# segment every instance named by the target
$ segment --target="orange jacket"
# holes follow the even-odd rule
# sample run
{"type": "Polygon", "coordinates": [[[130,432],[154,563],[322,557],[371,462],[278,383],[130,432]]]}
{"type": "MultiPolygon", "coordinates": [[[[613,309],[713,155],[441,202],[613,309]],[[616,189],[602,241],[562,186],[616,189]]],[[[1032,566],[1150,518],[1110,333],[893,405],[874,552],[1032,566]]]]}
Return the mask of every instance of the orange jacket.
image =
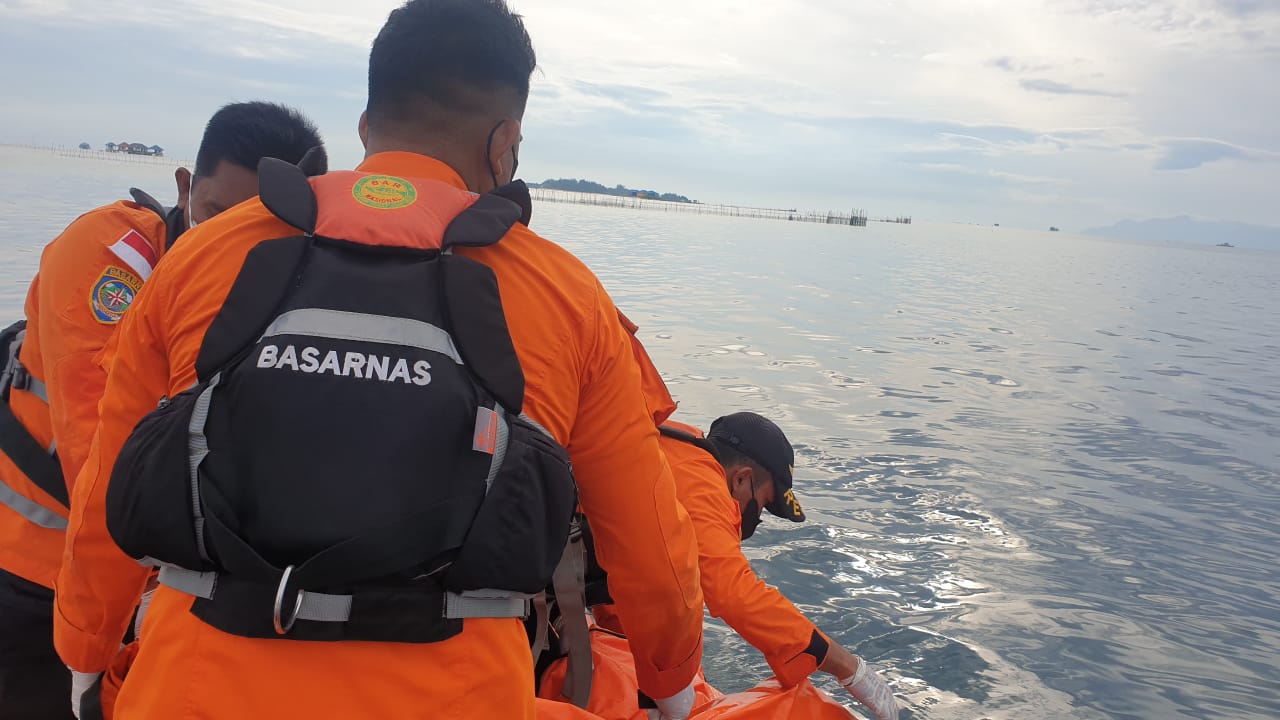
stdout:
{"type": "MultiPolygon", "coordinates": [[[[689,443],[662,435],[660,443],[675,479],[678,498],[693,522],[698,546],[701,585],[707,607],[712,616],[721,618],[750,644],[760,650],[784,687],[792,687],[812,674],[825,659],[827,638],[781,593],[758,578],[741,550],[741,516],[739,508],[728,492],[723,468],[709,453],[689,443]]],[[[667,425],[701,436],[697,428],[668,420],[667,425]]]]}
{"type": "MultiPolygon", "coordinates": [[[[87,455],[97,420],[97,407],[107,377],[97,358],[116,329],[116,324],[164,250],[165,226],[159,215],[132,202],[122,201],[83,214],[44,249],[37,275],[30,287],[26,303],[27,333],[19,359],[35,379],[45,383],[49,403],[35,393],[14,388],[9,401],[15,415],[42,446],[55,448],[66,481],[70,489],[87,455]]],[[[0,567],[33,582],[52,588],[62,556],[64,530],[39,524],[17,513],[12,507],[0,501],[0,567]]],[[[0,452],[0,483],[65,519],[68,510],[33,484],[0,452]]]]}
{"type": "MultiPolygon", "coordinates": [[[[657,444],[658,436],[641,393],[639,371],[611,301],[592,273],[570,254],[518,224],[496,247],[457,250],[489,265],[498,277],[511,335],[526,378],[525,411],[568,447],[580,488],[581,503],[594,525],[601,561],[608,568],[619,609],[631,628],[640,685],[653,697],[671,696],[691,681],[701,661],[701,593],[698,583],[696,542],[657,444]]],[[[196,707],[204,717],[533,717],[533,671],[526,633],[518,619],[471,619],[456,637],[432,644],[318,643],[250,639],[221,633],[188,613],[193,598],[161,585],[147,615],[144,642],[117,701],[117,717],[191,717],[196,707]]],[[[56,589],[55,644],[66,663],[81,671],[103,670],[115,653],[147,571],[113,545],[104,521],[106,487],[117,455],[136,422],[164,395],[175,395],[195,382],[194,362],[204,334],[227,295],[248,251],[262,240],[296,233],[253,199],[189,231],[153,277],[124,321],[101,406],[101,423],[72,500],[71,528],[56,589]]],[[[383,153],[367,158],[359,170],[465,186],[456,173],[439,161],[409,153],[383,153]]]]}
{"type": "Polygon", "coordinates": [[[637,336],[638,326],[619,310],[618,314],[619,320],[627,333],[633,354],[640,368],[641,378],[641,388],[651,415],[656,427],[662,424],[675,412],[677,405],[671,396],[659,372],[652,362],[645,348],[637,336]]]}

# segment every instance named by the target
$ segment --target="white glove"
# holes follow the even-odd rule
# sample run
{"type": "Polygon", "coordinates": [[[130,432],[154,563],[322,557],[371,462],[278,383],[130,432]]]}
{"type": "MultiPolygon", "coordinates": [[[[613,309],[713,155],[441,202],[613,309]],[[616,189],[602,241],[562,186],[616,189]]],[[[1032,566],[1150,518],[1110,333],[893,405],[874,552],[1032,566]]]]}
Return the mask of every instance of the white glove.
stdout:
{"type": "Polygon", "coordinates": [[[657,706],[656,710],[651,709],[647,711],[649,720],[685,720],[691,711],[695,701],[694,680],[687,687],[671,697],[653,700],[657,706]]]}
{"type": "Polygon", "coordinates": [[[139,639],[141,634],[141,629],[146,614],[155,592],[154,587],[145,591],[141,596],[140,603],[137,610],[133,629],[135,639],[139,639]]]}
{"type": "Polygon", "coordinates": [[[891,689],[877,673],[869,668],[866,662],[860,658],[858,667],[853,676],[838,681],[843,687],[864,706],[872,712],[878,720],[898,720],[899,711],[891,689]]]}
{"type": "Polygon", "coordinates": [[[71,697],[70,697],[72,712],[75,717],[79,720],[81,713],[81,704],[83,696],[97,680],[102,673],[83,673],[69,668],[71,675],[71,697]]]}

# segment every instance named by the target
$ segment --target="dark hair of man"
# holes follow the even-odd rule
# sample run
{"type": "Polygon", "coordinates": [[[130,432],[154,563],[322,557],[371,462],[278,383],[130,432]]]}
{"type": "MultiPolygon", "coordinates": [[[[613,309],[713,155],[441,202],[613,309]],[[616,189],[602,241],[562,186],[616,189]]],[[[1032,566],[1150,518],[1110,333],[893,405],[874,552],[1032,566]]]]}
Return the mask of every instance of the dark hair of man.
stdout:
{"type": "Polygon", "coordinates": [[[530,80],[537,58],[520,16],[512,12],[504,0],[410,0],[392,12],[372,45],[369,66],[367,120],[371,129],[413,126],[420,131],[448,132],[470,126],[470,120],[509,116],[522,117],[528,97],[530,80]]]}
{"type": "Polygon", "coordinates": [[[759,463],[728,443],[720,442],[709,438],[710,443],[715,447],[717,457],[721,465],[726,471],[739,466],[748,466],[756,473],[766,478],[771,477],[767,470],[759,463]]]}
{"type": "Polygon", "coordinates": [[[311,148],[321,148],[308,164],[322,170],[327,169],[327,158],[319,132],[313,123],[296,110],[279,104],[264,102],[230,103],[219,109],[208,122],[197,154],[195,176],[208,177],[214,173],[221,162],[227,162],[256,172],[260,159],[270,156],[296,165],[311,148]]]}

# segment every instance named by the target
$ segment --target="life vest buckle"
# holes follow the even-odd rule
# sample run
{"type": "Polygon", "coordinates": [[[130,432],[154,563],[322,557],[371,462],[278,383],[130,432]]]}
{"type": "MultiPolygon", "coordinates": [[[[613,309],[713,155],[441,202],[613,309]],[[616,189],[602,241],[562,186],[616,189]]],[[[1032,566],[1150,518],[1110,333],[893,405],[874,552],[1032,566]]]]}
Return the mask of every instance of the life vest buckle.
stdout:
{"type": "Polygon", "coordinates": [[[282,609],[287,583],[296,566],[290,565],[285,568],[276,591],[273,614],[273,626],[276,633],[282,636],[288,634],[297,620],[303,601],[304,590],[299,589],[296,594],[294,606],[287,623],[282,621],[282,609]]]}
{"type": "Polygon", "coordinates": [[[15,361],[13,364],[10,385],[11,388],[21,390],[29,390],[33,377],[26,367],[15,361]]]}

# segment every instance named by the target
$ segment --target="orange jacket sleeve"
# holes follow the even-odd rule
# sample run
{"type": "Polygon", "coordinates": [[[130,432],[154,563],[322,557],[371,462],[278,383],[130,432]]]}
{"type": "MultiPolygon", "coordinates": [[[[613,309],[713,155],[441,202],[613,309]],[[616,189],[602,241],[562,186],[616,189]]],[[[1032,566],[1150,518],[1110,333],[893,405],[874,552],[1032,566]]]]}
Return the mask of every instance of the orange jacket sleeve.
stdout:
{"type": "MultiPolygon", "coordinates": [[[[73,484],[86,458],[97,421],[98,402],[105,387],[105,371],[94,359],[115,332],[119,315],[144,281],[107,247],[112,241],[134,229],[133,222],[141,219],[132,213],[112,208],[102,212],[89,213],[71,224],[47,250],[42,258],[38,290],[40,351],[47,389],[54,442],[67,484],[73,484]],[[104,308],[103,301],[115,304],[104,308]]],[[[143,227],[139,232],[154,232],[154,227],[143,227]]]]}
{"type": "Polygon", "coordinates": [[[655,426],[663,424],[675,411],[677,406],[659,372],[652,362],[646,350],[637,335],[639,327],[620,311],[618,311],[618,318],[628,335],[632,352],[639,366],[642,391],[655,426]]]}
{"type": "Polygon", "coordinates": [[[722,618],[731,628],[762,653],[784,687],[791,687],[809,676],[825,659],[827,640],[803,614],[775,588],[768,585],[756,576],[741,549],[741,520],[737,505],[728,494],[723,469],[707,452],[680,441],[663,436],[661,443],[676,479],[679,498],[692,520],[697,538],[701,583],[707,607],[712,616],[722,618]]]}
{"type": "Polygon", "coordinates": [[[72,507],[62,564],[55,587],[54,641],[60,656],[70,667],[87,673],[104,670],[117,652],[149,571],[122,552],[109,535],[105,518],[106,490],[114,460],[139,418],[155,407],[158,399],[169,392],[169,372],[161,331],[151,326],[150,304],[158,311],[169,300],[158,276],[138,295],[133,307],[121,322],[99,409],[100,421],[72,494],[72,507]]]}
{"type": "Polygon", "coordinates": [[[653,698],[669,697],[690,684],[701,662],[702,599],[698,581],[697,547],[688,516],[677,502],[674,481],[658,447],[658,434],[641,391],[640,371],[632,352],[630,336],[619,322],[615,307],[600,287],[593,331],[594,339],[585,358],[578,412],[568,446],[581,492],[581,504],[594,530],[598,560],[609,574],[610,591],[629,634],[640,688],[653,698]]]}

